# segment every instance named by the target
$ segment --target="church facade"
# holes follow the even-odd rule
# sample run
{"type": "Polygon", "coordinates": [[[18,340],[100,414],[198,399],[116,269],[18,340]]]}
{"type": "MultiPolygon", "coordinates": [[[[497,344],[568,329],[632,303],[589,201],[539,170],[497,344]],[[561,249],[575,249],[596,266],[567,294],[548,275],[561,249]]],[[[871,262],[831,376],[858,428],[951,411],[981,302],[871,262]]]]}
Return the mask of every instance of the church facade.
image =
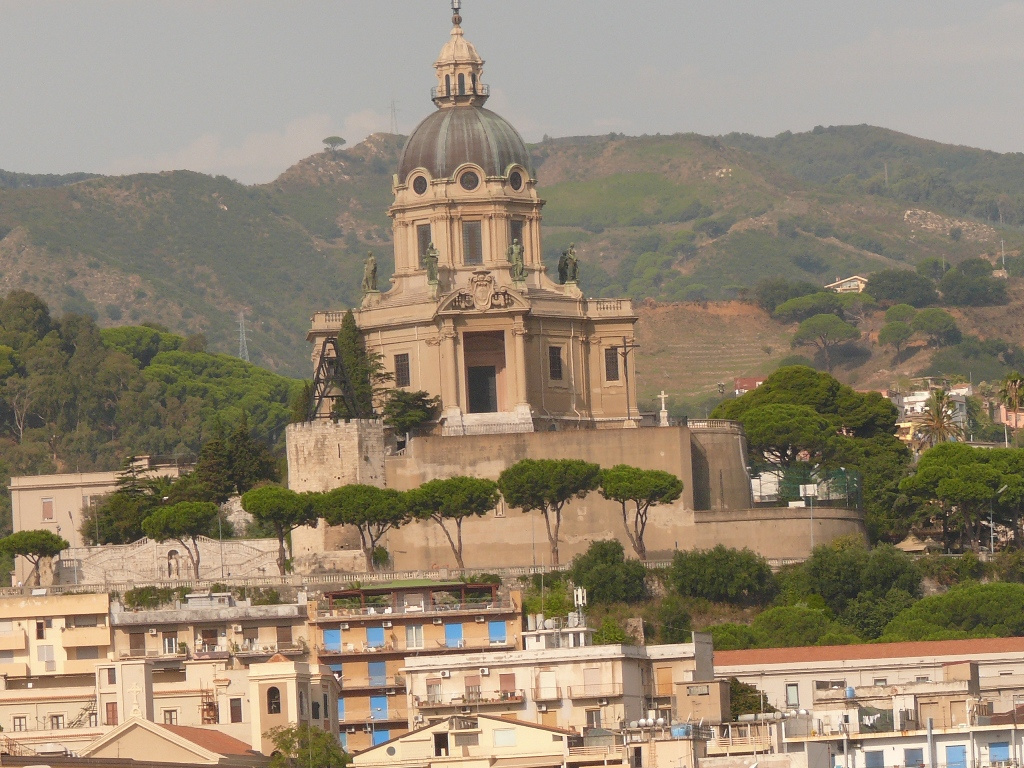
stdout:
{"type": "MultiPolygon", "coordinates": [[[[571,428],[616,428],[637,426],[638,420],[632,350],[636,317],[630,299],[586,299],[576,284],[580,267],[574,247],[562,254],[557,283],[542,262],[541,211],[544,202],[539,196],[531,157],[521,136],[507,121],[484,107],[490,90],[483,82],[483,61],[464,35],[457,10],[450,36],[434,65],[438,82],[430,94],[437,109],[416,127],[405,146],[393,183],[394,201],[388,212],[393,221],[395,271],[386,290],[378,290],[374,265],[368,263],[361,306],[353,312],[368,349],[379,354],[396,387],[441,397],[443,435],[488,434],[571,428]]],[[[307,339],[313,343],[314,369],[318,366],[324,339],[337,335],[343,313],[323,312],[315,314],[307,339]]]]}

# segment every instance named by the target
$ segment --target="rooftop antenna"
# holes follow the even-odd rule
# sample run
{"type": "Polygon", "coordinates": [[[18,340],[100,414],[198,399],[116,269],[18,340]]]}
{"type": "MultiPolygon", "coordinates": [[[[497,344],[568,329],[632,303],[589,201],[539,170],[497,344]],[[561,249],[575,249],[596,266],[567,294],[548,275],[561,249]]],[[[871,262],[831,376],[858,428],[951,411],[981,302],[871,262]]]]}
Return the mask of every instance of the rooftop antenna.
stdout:
{"type": "Polygon", "coordinates": [[[247,342],[244,318],[244,312],[241,310],[238,314],[239,324],[239,348],[238,357],[246,362],[250,362],[250,359],[247,347],[247,342]]]}
{"type": "Polygon", "coordinates": [[[391,102],[390,127],[390,133],[394,135],[398,134],[397,115],[396,102],[393,98],[391,102]]]}

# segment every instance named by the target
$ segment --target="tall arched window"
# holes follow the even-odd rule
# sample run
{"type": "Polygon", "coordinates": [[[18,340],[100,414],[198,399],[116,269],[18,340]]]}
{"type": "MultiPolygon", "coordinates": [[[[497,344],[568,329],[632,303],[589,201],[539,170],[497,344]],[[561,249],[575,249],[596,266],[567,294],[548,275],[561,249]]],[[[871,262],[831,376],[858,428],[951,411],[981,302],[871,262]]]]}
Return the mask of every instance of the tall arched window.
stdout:
{"type": "Polygon", "coordinates": [[[275,685],[267,689],[267,714],[281,714],[281,702],[280,691],[275,685]]]}
{"type": "Polygon", "coordinates": [[[299,717],[306,717],[306,697],[304,692],[300,690],[298,693],[298,697],[299,717]]]}
{"type": "Polygon", "coordinates": [[[471,81],[472,93],[475,94],[477,93],[477,79],[475,73],[471,73],[471,81]]]}
{"type": "Polygon", "coordinates": [[[450,75],[445,74],[445,95],[447,96],[451,94],[451,80],[450,75]]]}
{"type": "Polygon", "coordinates": [[[465,76],[463,72],[458,75],[458,83],[459,95],[461,96],[466,94],[466,87],[465,76]]]}

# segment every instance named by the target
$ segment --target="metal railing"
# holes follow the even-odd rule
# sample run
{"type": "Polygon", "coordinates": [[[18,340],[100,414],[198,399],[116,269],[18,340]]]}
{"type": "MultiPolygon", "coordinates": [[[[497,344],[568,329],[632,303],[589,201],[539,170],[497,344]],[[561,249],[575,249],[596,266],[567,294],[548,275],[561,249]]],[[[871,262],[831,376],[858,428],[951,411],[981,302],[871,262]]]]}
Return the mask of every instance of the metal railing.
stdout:
{"type": "Polygon", "coordinates": [[[526,700],[526,693],[524,689],[503,691],[490,691],[475,693],[458,694],[445,697],[441,696],[413,697],[415,706],[420,709],[440,709],[458,707],[472,707],[494,705],[506,705],[512,703],[520,703],[526,700]]]}
{"type": "Polygon", "coordinates": [[[611,684],[592,685],[576,686],[571,686],[567,688],[567,694],[569,699],[576,699],[603,698],[621,696],[623,693],[623,686],[620,682],[611,684]]]}
{"type": "Polygon", "coordinates": [[[478,82],[475,86],[460,89],[456,87],[447,88],[443,88],[436,86],[431,89],[431,99],[444,98],[455,98],[479,96],[489,96],[489,86],[478,82]]]}
{"type": "Polygon", "coordinates": [[[541,702],[546,701],[554,701],[563,699],[561,686],[555,686],[553,687],[539,687],[535,688],[533,697],[535,701],[541,702]]]}
{"type": "Polygon", "coordinates": [[[437,639],[435,645],[426,644],[414,646],[398,641],[387,641],[380,645],[363,642],[358,644],[350,642],[344,643],[335,646],[315,645],[315,651],[322,655],[372,654],[377,653],[416,651],[427,651],[453,649],[503,649],[515,646],[515,640],[493,641],[487,639],[477,640],[453,640],[437,639]]]}
{"type": "Polygon", "coordinates": [[[317,619],[334,618],[362,618],[369,617],[385,619],[390,616],[403,615],[430,616],[436,614],[484,611],[515,610],[517,606],[510,600],[486,600],[447,604],[443,603],[385,606],[348,607],[335,605],[317,612],[317,619]]]}

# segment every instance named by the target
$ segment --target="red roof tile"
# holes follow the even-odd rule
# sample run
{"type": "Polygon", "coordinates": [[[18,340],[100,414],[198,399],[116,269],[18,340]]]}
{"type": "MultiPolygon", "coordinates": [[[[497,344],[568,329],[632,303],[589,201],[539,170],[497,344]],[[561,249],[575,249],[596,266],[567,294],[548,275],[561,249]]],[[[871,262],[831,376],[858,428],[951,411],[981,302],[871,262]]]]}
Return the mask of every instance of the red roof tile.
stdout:
{"type": "Polygon", "coordinates": [[[724,667],[819,662],[844,661],[931,656],[959,656],[968,661],[981,654],[1012,653],[1024,653],[1024,637],[1009,637],[938,641],[929,641],[832,646],[813,646],[714,652],[714,663],[716,667],[724,667]]]}
{"type": "Polygon", "coordinates": [[[256,754],[247,743],[216,730],[198,727],[162,724],[156,724],[186,739],[199,746],[216,753],[224,755],[251,755],[256,754]]]}

